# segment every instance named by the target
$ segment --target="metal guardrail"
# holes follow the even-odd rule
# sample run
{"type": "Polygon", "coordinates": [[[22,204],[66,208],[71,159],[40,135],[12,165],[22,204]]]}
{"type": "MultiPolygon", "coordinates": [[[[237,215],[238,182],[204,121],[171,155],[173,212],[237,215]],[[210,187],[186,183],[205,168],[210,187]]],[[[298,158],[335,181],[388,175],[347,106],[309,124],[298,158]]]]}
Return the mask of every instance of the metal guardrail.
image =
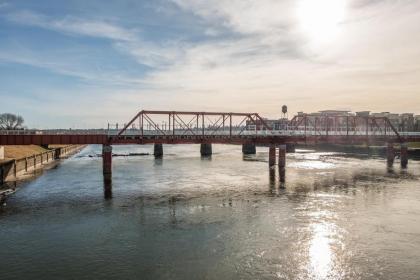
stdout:
{"type": "MultiPolygon", "coordinates": [[[[320,130],[305,130],[301,129],[297,130],[245,130],[242,128],[237,128],[232,130],[232,136],[238,136],[242,135],[247,136],[260,136],[258,137],[270,136],[340,136],[394,136],[392,131],[377,131],[355,130],[349,130],[348,132],[344,129],[324,131],[320,130]]],[[[143,130],[143,132],[138,129],[128,129],[120,136],[169,136],[173,135],[178,136],[230,136],[230,131],[206,129],[207,130],[198,129],[184,130],[186,129],[165,130],[143,130]]],[[[56,130],[0,130],[0,135],[101,135],[116,136],[120,130],[114,129],[108,130],[104,129],[84,130],[56,130]]],[[[410,132],[403,132],[399,131],[400,136],[420,136],[420,132],[416,131],[410,132]]]]}
{"type": "Polygon", "coordinates": [[[106,135],[108,130],[104,129],[84,130],[80,129],[74,130],[54,129],[51,129],[49,130],[0,130],[0,135],[96,135],[101,134],[106,135]]]}

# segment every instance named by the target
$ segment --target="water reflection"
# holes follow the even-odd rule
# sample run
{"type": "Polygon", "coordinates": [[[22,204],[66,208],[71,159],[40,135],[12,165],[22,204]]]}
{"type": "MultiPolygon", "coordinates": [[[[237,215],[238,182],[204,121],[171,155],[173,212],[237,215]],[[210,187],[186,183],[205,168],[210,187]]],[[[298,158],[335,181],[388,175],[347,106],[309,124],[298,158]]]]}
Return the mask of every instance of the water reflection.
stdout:
{"type": "Polygon", "coordinates": [[[112,174],[104,174],[103,182],[104,184],[104,198],[107,199],[112,199],[112,174]]]}
{"type": "Polygon", "coordinates": [[[285,183],[286,179],[286,169],[284,168],[279,168],[279,179],[281,183],[285,183]]]}
{"type": "Polygon", "coordinates": [[[212,161],[212,155],[201,155],[201,160],[208,161],[212,161]]]}
{"type": "Polygon", "coordinates": [[[162,166],[163,164],[163,157],[156,157],[158,158],[154,158],[153,164],[155,165],[153,166],[162,166]]]}
{"type": "Polygon", "coordinates": [[[168,201],[169,211],[169,219],[170,223],[172,226],[176,226],[177,224],[176,207],[176,202],[177,198],[175,197],[170,197],[168,201]]]}
{"type": "MultiPolygon", "coordinates": [[[[212,162],[205,162],[211,158],[200,158],[195,147],[170,147],[164,162],[147,157],[125,158],[120,156],[114,160],[114,180],[103,180],[103,187],[97,184],[102,180],[102,170],[100,158],[83,157],[70,160],[19,190],[11,199],[7,209],[0,215],[0,240],[7,240],[1,249],[7,257],[0,263],[3,278],[12,279],[103,279],[120,278],[181,279],[200,278],[223,279],[308,279],[417,279],[420,272],[418,267],[419,243],[420,191],[417,180],[420,167],[414,162],[408,171],[396,168],[387,174],[384,161],[338,158],[327,155],[321,160],[319,154],[288,155],[287,184],[280,182],[282,175],[278,167],[268,169],[265,150],[242,161],[240,148],[228,146],[225,153],[215,153],[212,162]],[[334,165],[312,164],[323,160],[334,165]]],[[[148,150],[136,146],[131,148],[141,153],[148,150]]]]}
{"type": "Polygon", "coordinates": [[[283,190],[286,189],[286,183],[284,182],[280,182],[279,187],[279,189],[283,190]]]}
{"type": "Polygon", "coordinates": [[[325,279],[332,274],[333,253],[330,245],[331,241],[329,236],[331,236],[331,232],[329,232],[329,226],[323,223],[315,223],[311,225],[312,237],[309,247],[309,270],[313,277],[313,279],[325,279]]]}
{"type": "Polygon", "coordinates": [[[269,168],[269,188],[270,194],[274,194],[275,192],[276,183],[275,168],[269,168]]]}

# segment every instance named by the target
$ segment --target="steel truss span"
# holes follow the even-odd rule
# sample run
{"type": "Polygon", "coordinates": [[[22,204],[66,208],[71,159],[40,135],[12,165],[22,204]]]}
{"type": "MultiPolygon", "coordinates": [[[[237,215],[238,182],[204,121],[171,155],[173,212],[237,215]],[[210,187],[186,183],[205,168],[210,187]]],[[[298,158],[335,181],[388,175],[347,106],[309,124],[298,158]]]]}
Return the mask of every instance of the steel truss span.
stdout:
{"type": "Polygon", "coordinates": [[[138,113],[126,124],[120,129],[110,126],[106,129],[88,130],[68,130],[64,129],[52,130],[28,130],[0,131],[0,145],[25,145],[34,144],[38,145],[53,144],[143,144],[155,143],[172,144],[205,143],[243,144],[248,143],[267,145],[274,144],[297,143],[378,144],[391,143],[420,142],[420,132],[398,132],[387,117],[336,116],[322,116],[316,117],[305,115],[295,116],[286,126],[279,129],[272,127],[257,113],[205,112],[155,111],[142,110],[138,113]]]}

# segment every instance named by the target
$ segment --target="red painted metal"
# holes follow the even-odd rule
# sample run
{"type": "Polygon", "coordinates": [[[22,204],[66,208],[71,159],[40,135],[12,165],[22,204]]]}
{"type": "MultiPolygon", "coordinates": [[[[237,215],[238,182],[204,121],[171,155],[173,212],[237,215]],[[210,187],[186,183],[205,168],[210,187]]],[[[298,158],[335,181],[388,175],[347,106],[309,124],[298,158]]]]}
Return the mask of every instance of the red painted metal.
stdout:
{"type": "MultiPolygon", "coordinates": [[[[238,117],[242,118],[240,122],[236,124],[237,128],[248,121],[255,122],[253,118],[260,120],[265,130],[271,131],[271,129],[261,117],[256,113],[241,113],[213,112],[163,111],[153,111],[143,110],[138,113],[119,131],[117,135],[113,137],[115,139],[127,132],[137,119],[146,120],[146,125],[151,127],[162,135],[167,135],[172,125],[172,135],[175,135],[175,131],[177,127],[184,130],[184,134],[190,132],[194,135],[199,135],[199,130],[201,130],[201,134],[203,137],[207,128],[212,128],[212,134],[215,134],[222,126],[225,130],[225,122],[229,117],[229,126],[230,136],[232,136],[233,124],[233,118],[238,117]],[[166,132],[161,129],[154,118],[156,116],[161,120],[168,120],[169,127],[166,132]],[[216,117],[215,121],[209,118],[211,117],[216,117]],[[191,124],[195,124],[194,128],[191,124]],[[200,124],[200,117],[201,119],[201,127],[200,124]]],[[[144,132],[144,122],[140,121],[141,126],[139,129],[144,132]]],[[[242,127],[246,130],[246,125],[242,127]]]]}
{"type": "Polygon", "coordinates": [[[406,136],[399,138],[391,135],[385,136],[371,136],[351,135],[347,136],[315,135],[265,136],[245,136],[213,135],[205,136],[197,135],[193,136],[181,135],[133,136],[126,136],[122,135],[117,138],[103,134],[100,135],[0,135],[0,145],[32,145],[65,144],[112,144],[116,145],[123,144],[149,144],[153,143],[174,144],[198,144],[202,143],[229,144],[235,144],[252,143],[266,145],[272,144],[295,143],[321,143],[356,144],[360,143],[383,144],[389,142],[420,142],[420,136],[406,136]]]}
{"type": "Polygon", "coordinates": [[[37,145],[56,144],[101,144],[105,145],[144,144],[156,143],[169,144],[198,144],[205,143],[236,144],[251,143],[270,146],[288,143],[323,143],[354,144],[367,143],[372,144],[415,142],[420,142],[420,135],[401,135],[387,118],[383,117],[378,118],[354,116],[310,116],[305,114],[296,116],[290,121],[290,127],[284,131],[274,131],[262,117],[256,113],[205,112],[151,111],[142,110],[138,113],[119,131],[104,130],[97,132],[84,132],[68,130],[25,132],[27,131],[5,132],[0,131],[0,145],[26,145],[33,144],[37,145]],[[250,130],[248,125],[254,125],[256,130],[250,130]]]}

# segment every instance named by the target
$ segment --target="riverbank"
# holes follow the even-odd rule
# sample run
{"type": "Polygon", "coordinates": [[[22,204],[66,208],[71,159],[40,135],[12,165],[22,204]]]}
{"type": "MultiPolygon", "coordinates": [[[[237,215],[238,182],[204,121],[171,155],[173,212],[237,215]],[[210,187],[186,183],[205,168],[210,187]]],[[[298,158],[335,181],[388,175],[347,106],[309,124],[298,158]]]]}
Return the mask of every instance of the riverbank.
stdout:
{"type": "Polygon", "coordinates": [[[79,151],[86,146],[82,145],[54,145],[45,147],[34,145],[20,146],[5,146],[4,152],[5,156],[5,159],[0,161],[0,186],[5,183],[18,181],[22,179],[26,179],[35,175],[35,171],[46,168],[58,160],[73,154],[79,151]]]}

